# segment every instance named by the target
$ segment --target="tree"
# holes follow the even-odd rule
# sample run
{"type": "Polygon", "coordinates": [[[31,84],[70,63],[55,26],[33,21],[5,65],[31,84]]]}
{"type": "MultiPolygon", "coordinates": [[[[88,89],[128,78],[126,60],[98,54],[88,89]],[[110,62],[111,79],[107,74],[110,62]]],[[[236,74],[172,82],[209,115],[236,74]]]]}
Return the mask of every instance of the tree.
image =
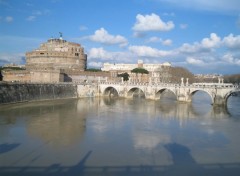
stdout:
{"type": "Polygon", "coordinates": [[[134,69],[130,71],[133,73],[138,73],[145,74],[149,74],[149,71],[143,68],[134,68],[134,69]]]}
{"type": "Polygon", "coordinates": [[[88,68],[90,69],[86,69],[86,71],[93,72],[101,72],[102,70],[101,69],[93,68],[88,68]]]}
{"type": "Polygon", "coordinates": [[[118,74],[117,77],[123,77],[124,82],[125,81],[128,81],[129,79],[129,74],[125,72],[125,73],[118,74]]]}
{"type": "Polygon", "coordinates": [[[228,83],[239,84],[240,82],[240,74],[235,74],[231,75],[225,75],[224,78],[224,82],[228,83]]]}
{"type": "Polygon", "coordinates": [[[181,67],[171,67],[169,71],[169,73],[171,76],[169,81],[173,83],[180,83],[182,77],[186,79],[187,78],[189,78],[189,83],[195,82],[195,80],[194,76],[190,71],[185,68],[181,67]]]}

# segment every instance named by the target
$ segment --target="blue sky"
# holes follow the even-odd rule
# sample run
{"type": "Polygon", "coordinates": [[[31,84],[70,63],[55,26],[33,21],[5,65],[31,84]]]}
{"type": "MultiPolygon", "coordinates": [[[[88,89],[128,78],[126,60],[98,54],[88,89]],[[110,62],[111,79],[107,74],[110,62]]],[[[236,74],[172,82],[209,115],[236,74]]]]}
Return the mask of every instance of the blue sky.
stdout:
{"type": "Polygon", "coordinates": [[[85,51],[88,55],[88,67],[94,67],[99,68],[104,62],[117,63],[135,63],[140,59],[147,63],[158,63],[169,62],[174,66],[182,66],[194,73],[212,73],[227,74],[240,73],[240,0],[124,0],[25,0],[0,0],[0,66],[8,63],[25,64],[24,56],[26,52],[38,48],[41,43],[45,42],[51,37],[59,37],[59,32],[63,32],[63,38],[69,41],[80,43],[85,49],[85,51]]]}

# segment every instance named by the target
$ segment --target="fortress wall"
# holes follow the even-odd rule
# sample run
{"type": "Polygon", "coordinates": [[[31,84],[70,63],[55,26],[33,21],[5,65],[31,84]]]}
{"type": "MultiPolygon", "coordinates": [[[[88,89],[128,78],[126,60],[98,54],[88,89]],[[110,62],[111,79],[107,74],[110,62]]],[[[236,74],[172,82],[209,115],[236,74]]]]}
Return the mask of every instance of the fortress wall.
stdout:
{"type": "Polygon", "coordinates": [[[31,84],[11,83],[0,83],[0,104],[18,103],[28,101],[50,100],[57,99],[73,98],[77,98],[78,97],[77,90],[77,85],[71,84],[31,84]]]}

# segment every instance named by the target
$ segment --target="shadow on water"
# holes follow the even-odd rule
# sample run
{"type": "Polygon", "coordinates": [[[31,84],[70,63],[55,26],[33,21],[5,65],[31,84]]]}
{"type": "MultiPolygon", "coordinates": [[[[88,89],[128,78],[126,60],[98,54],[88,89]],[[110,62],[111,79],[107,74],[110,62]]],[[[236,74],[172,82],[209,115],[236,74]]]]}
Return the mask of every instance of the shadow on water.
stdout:
{"type": "Polygon", "coordinates": [[[170,153],[172,160],[172,165],[146,165],[132,166],[128,165],[124,166],[86,166],[87,161],[93,152],[89,151],[76,165],[72,166],[63,166],[57,163],[46,167],[35,167],[31,166],[17,167],[0,167],[0,176],[35,176],[42,175],[61,176],[65,175],[72,176],[78,175],[77,176],[83,175],[90,176],[110,176],[114,175],[135,176],[153,176],[157,175],[176,176],[182,176],[191,175],[198,176],[207,175],[230,176],[238,176],[240,172],[240,163],[229,163],[221,164],[217,163],[211,164],[198,164],[191,155],[190,149],[183,145],[175,143],[169,143],[163,146],[170,153]]]}
{"type": "Polygon", "coordinates": [[[0,144],[0,154],[2,154],[10,151],[18,147],[20,144],[16,143],[12,144],[4,143],[6,144],[0,144]]]}

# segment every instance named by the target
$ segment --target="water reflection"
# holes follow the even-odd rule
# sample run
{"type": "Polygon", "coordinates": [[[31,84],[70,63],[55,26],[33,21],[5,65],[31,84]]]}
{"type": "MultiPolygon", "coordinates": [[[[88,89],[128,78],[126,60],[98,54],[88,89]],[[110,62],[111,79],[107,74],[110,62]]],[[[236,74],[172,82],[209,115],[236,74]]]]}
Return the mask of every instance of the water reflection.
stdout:
{"type": "Polygon", "coordinates": [[[147,100],[139,97],[128,99],[106,98],[91,98],[75,100],[62,100],[47,102],[39,102],[5,106],[0,108],[0,175],[125,175],[237,175],[240,171],[240,158],[239,121],[239,113],[233,109],[239,104],[231,104],[231,98],[226,108],[212,106],[206,102],[179,103],[175,99],[163,97],[158,101],[147,100]]]}
{"type": "Polygon", "coordinates": [[[101,102],[102,103],[98,105],[102,107],[103,107],[102,101],[103,101],[104,105],[109,106],[116,106],[120,107],[126,111],[131,111],[133,110],[138,113],[146,113],[148,117],[149,116],[154,117],[160,117],[158,116],[159,114],[161,118],[168,118],[185,119],[189,119],[201,117],[201,118],[205,117],[220,118],[225,118],[230,115],[230,113],[227,106],[213,106],[209,104],[188,103],[184,103],[178,102],[173,99],[165,98],[157,101],[147,100],[142,98],[126,99],[120,99],[108,97],[105,97],[103,100],[97,100],[101,102]]]}
{"type": "Polygon", "coordinates": [[[1,124],[5,124],[9,125],[13,124],[18,123],[17,120],[24,120],[26,126],[27,132],[30,136],[37,137],[41,139],[45,142],[49,142],[50,140],[51,145],[55,146],[62,145],[71,145],[77,141],[76,139],[81,138],[84,132],[86,127],[85,122],[86,124],[85,111],[77,110],[77,101],[63,100],[64,101],[42,102],[37,102],[33,104],[28,103],[26,104],[12,106],[8,106],[2,111],[0,116],[1,124]]]}

